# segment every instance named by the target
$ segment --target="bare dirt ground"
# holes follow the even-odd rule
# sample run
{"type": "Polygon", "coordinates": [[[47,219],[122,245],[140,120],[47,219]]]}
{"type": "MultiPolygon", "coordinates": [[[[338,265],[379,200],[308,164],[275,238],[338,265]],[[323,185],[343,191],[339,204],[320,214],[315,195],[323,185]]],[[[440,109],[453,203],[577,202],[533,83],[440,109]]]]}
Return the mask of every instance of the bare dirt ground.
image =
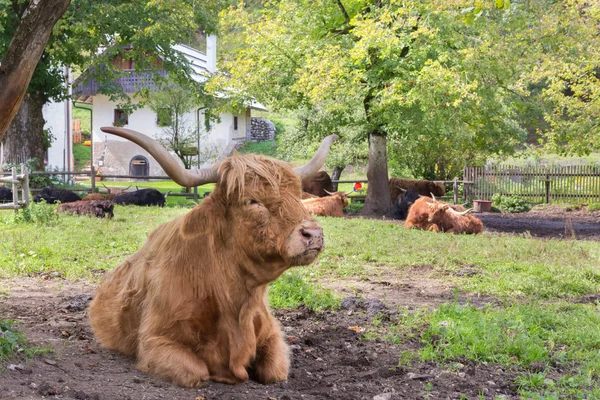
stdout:
{"type": "Polygon", "coordinates": [[[371,290],[371,287],[394,287],[396,294],[392,304],[411,306],[415,295],[433,305],[448,301],[449,290],[440,283],[427,282],[427,266],[413,275],[419,278],[384,277],[365,285],[362,299],[350,296],[343,301],[343,310],[336,312],[315,313],[303,308],[276,312],[292,349],[292,368],[288,381],[270,385],[262,385],[252,381],[236,386],[211,383],[200,389],[184,389],[136,370],[133,360],[102,348],[95,342],[87,320],[86,308],[95,285],[85,282],[72,282],[60,279],[18,278],[0,281],[0,289],[5,295],[0,301],[1,317],[20,321],[19,328],[23,330],[30,341],[39,346],[51,346],[53,352],[29,359],[18,357],[2,363],[3,369],[0,373],[0,399],[182,399],[199,400],[226,399],[263,400],[318,399],[458,399],[463,394],[470,398],[502,396],[516,400],[515,371],[505,370],[498,366],[465,362],[456,369],[427,363],[413,363],[410,368],[398,366],[401,350],[418,348],[419,342],[407,341],[399,345],[378,339],[366,341],[361,332],[378,313],[386,325],[397,321],[395,309],[384,296],[385,290],[371,290]]]}
{"type": "Polygon", "coordinates": [[[549,238],[581,239],[586,240],[600,240],[600,211],[590,212],[584,209],[568,211],[563,208],[550,206],[542,209],[537,209],[524,213],[505,214],[501,213],[484,213],[474,214],[484,222],[485,230],[492,232],[514,233],[518,234],[527,233],[534,237],[549,238]]]}

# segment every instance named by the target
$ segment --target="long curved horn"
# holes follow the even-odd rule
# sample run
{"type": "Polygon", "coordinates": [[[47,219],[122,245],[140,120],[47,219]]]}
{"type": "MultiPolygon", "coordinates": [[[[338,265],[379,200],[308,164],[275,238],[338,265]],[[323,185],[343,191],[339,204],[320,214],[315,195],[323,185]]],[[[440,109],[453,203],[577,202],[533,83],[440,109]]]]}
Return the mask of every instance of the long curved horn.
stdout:
{"type": "Polygon", "coordinates": [[[435,197],[432,192],[430,192],[431,196],[431,198],[435,201],[436,201],[435,197]]]}
{"type": "Polygon", "coordinates": [[[400,187],[401,186],[396,185],[394,186],[398,189],[403,193],[405,193],[407,190],[400,187]]]}
{"type": "Polygon", "coordinates": [[[473,210],[472,208],[462,212],[459,212],[450,207],[448,210],[449,210],[456,215],[465,215],[473,210]]]}
{"type": "Polygon", "coordinates": [[[329,195],[333,195],[336,193],[334,192],[330,192],[324,189],[322,190],[329,195]]]}
{"type": "Polygon", "coordinates": [[[333,141],[339,138],[336,134],[330,135],[324,138],[319,148],[315,154],[309,162],[302,166],[294,168],[294,172],[300,176],[300,178],[304,178],[317,172],[324,164],[330,148],[333,141]]]}
{"type": "Polygon", "coordinates": [[[355,191],[351,190],[349,192],[343,193],[347,196],[353,193],[355,191]]]}
{"type": "Polygon", "coordinates": [[[129,140],[139,145],[151,154],[161,166],[167,175],[178,184],[185,187],[192,187],[204,184],[217,182],[218,178],[217,169],[213,167],[195,170],[186,170],[177,163],[175,158],[162,146],[155,140],[139,132],[128,129],[116,127],[100,127],[101,131],[119,136],[129,140]]]}

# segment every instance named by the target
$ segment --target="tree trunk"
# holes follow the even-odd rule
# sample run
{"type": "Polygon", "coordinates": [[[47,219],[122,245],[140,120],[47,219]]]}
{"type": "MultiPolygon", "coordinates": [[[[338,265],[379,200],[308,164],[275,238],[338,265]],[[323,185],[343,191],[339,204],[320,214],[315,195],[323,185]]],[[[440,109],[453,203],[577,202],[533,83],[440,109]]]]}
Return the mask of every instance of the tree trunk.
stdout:
{"type": "MultiPolygon", "coordinates": [[[[339,180],[342,172],[345,168],[345,166],[337,166],[333,168],[331,177],[332,181],[335,181],[339,180]]],[[[332,185],[333,191],[336,192],[338,191],[338,184],[337,182],[333,182],[332,185]]]]}
{"type": "Polygon", "coordinates": [[[361,211],[361,215],[390,215],[391,206],[387,164],[387,140],[385,135],[378,131],[369,133],[369,156],[367,173],[368,185],[367,196],[364,207],[361,211]]]}
{"type": "Polygon", "coordinates": [[[23,99],[17,113],[14,117],[7,131],[3,141],[3,159],[6,164],[15,164],[24,163],[33,158],[37,159],[37,163],[31,167],[39,170],[43,168],[44,154],[45,150],[44,146],[43,135],[44,122],[42,110],[45,101],[27,93],[23,99]]]}
{"type": "Polygon", "coordinates": [[[2,140],[13,118],[18,111],[34,71],[46,46],[54,26],[58,20],[65,12],[71,0],[32,0],[25,11],[2,60],[0,66],[0,140],[2,140]]]}

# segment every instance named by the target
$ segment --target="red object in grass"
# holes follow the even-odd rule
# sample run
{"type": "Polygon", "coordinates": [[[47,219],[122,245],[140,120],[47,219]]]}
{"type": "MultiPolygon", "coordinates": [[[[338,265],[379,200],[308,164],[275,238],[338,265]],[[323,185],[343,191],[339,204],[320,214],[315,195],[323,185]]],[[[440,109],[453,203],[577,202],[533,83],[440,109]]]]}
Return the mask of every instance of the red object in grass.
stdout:
{"type": "Polygon", "coordinates": [[[353,189],[355,191],[360,191],[362,188],[362,184],[359,182],[355,182],[353,189]]]}

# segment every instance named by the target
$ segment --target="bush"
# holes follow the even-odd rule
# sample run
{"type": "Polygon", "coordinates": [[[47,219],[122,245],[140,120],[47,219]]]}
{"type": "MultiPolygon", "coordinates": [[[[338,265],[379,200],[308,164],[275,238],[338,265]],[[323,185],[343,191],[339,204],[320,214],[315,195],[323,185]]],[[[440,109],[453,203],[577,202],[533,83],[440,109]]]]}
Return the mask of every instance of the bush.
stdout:
{"type": "Polygon", "coordinates": [[[19,213],[15,214],[15,223],[33,223],[41,225],[52,225],[58,221],[58,215],[54,206],[48,204],[44,201],[37,203],[33,202],[29,204],[29,206],[21,210],[19,213]]]}
{"type": "Polygon", "coordinates": [[[522,212],[526,212],[531,210],[531,205],[524,200],[518,197],[512,196],[505,196],[497,193],[493,195],[492,199],[494,206],[498,209],[503,212],[515,213],[522,212]]]}
{"type": "Polygon", "coordinates": [[[0,320],[0,360],[6,359],[22,349],[21,345],[22,346],[25,342],[24,335],[20,332],[15,330],[12,326],[13,322],[8,320],[0,320]]]}
{"type": "Polygon", "coordinates": [[[591,202],[588,206],[588,211],[595,211],[600,210],[600,203],[596,202],[591,202]]]}

